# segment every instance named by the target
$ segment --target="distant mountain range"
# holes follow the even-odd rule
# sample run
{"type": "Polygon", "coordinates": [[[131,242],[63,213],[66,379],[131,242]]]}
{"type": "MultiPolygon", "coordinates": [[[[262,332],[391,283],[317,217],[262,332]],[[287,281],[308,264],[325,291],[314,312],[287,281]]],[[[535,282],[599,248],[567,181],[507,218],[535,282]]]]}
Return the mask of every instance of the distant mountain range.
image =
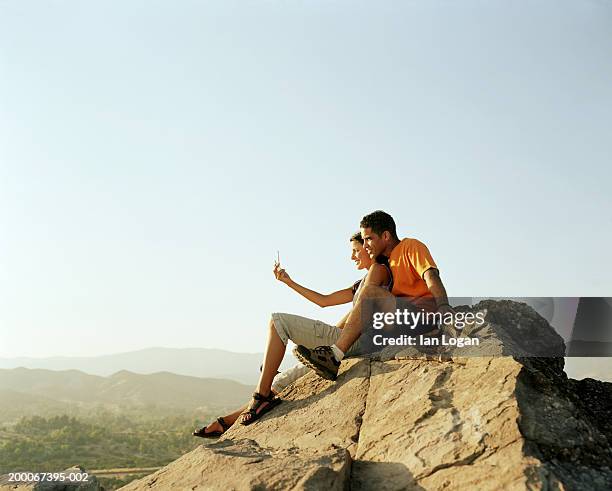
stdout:
{"type": "MultiPolygon", "coordinates": [[[[230,379],[251,386],[255,385],[258,379],[260,366],[263,359],[263,353],[239,353],[215,349],[195,348],[165,348],[155,347],[130,352],[90,357],[0,358],[0,368],[9,369],[20,367],[54,370],[78,370],[90,375],[109,376],[123,370],[139,374],[151,374],[161,372],[170,372],[174,374],[195,377],[230,379]]],[[[589,377],[612,382],[612,357],[581,358],[566,358],[566,371],[569,377],[577,379],[589,377]]],[[[288,350],[280,370],[293,366],[297,362],[288,350]]]]}
{"type": "Polygon", "coordinates": [[[85,410],[98,406],[108,408],[136,408],[145,409],[154,406],[165,409],[165,413],[171,412],[173,408],[180,412],[212,409],[222,407],[237,407],[248,401],[253,391],[253,387],[230,380],[192,377],[165,372],[144,375],[122,370],[108,377],[87,374],[77,370],[55,371],[40,369],[17,368],[15,369],[0,369],[0,421],[12,420],[15,416],[67,412],[72,413],[76,410],[85,410]]]}
{"type": "MultiPolygon", "coordinates": [[[[186,376],[230,379],[245,384],[255,384],[258,379],[260,366],[263,359],[263,353],[237,353],[223,350],[199,348],[165,348],[155,347],[135,351],[91,357],[5,358],[0,358],[0,368],[8,369],[20,367],[53,370],[79,370],[91,375],[108,376],[121,370],[125,370],[139,374],[149,374],[163,371],[186,376]]],[[[282,365],[281,370],[297,362],[291,355],[286,357],[287,361],[282,365]]]]}

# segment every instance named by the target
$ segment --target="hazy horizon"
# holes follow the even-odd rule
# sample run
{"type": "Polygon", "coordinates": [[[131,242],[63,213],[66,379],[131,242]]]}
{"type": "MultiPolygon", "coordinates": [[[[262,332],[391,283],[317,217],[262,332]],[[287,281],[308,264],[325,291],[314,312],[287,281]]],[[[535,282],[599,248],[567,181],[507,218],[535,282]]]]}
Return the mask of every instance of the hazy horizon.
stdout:
{"type": "Polygon", "coordinates": [[[82,357],[87,358],[92,358],[108,356],[138,352],[158,349],[179,350],[210,350],[252,355],[257,354],[263,354],[263,350],[252,352],[234,351],[216,348],[209,348],[200,346],[196,347],[175,347],[153,346],[148,346],[140,348],[132,350],[103,353],[94,355],[64,355],[42,356],[31,357],[23,356],[2,356],[1,359],[11,359],[30,358],[35,359],[58,358],[78,358],[82,357]]]}
{"type": "MultiPolygon", "coordinates": [[[[589,377],[605,381],[612,382],[612,357],[565,357],[565,370],[569,377],[579,379],[589,377]]],[[[111,353],[89,357],[83,356],[65,357],[67,356],[31,358],[17,357],[11,358],[0,357],[0,369],[13,369],[24,366],[11,364],[7,366],[4,362],[11,361],[27,361],[42,362],[59,358],[65,360],[72,361],[80,359],[92,359],[125,355],[144,351],[159,350],[208,350],[241,355],[259,355],[263,353],[250,353],[230,352],[213,348],[192,347],[182,348],[150,347],[131,352],[111,353]]],[[[106,377],[121,370],[127,370],[134,373],[157,373],[161,371],[167,371],[181,375],[194,376],[206,378],[211,378],[210,374],[206,373],[206,368],[201,366],[193,367],[189,370],[177,368],[164,370],[156,363],[155,370],[144,370],[132,367],[128,369],[121,367],[114,367],[113,371],[99,367],[94,369],[90,367],[70,368],[50,368],[46,366],[36,366],[30,367],[52,370],[79,370],[87,373],[106,377]]],[[[257,367],[259,361],[248,367],[240,374],[227,373],[221,377],[238,381],[242,383],[255,383],[258,372],[257,367]]],[[[283,370],[298,362],[293,356],[289,350],[280,370],[283,370]]]]}

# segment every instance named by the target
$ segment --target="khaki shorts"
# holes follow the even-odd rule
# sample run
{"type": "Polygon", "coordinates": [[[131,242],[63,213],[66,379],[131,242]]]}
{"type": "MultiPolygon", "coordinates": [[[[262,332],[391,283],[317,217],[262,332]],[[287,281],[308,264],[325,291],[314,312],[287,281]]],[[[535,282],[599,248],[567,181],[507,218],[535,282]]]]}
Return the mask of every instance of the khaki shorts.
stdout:
{"type": "MultiPolygon", "coordinates": [[[[321,321],[311,319],[292,314],[284,313],[273,313],[272,317],[277,333],[282,341],[286,346],[289,340],[297,345],[301,345],[311,349],[323,345],[329,346],[335,343],[341,334],[342,330],[338,327],[329,325],[321,321]]],[[[362,355],[363,353],[360,348],[359,338],[344,355],[348,357],[362,355]]]]}

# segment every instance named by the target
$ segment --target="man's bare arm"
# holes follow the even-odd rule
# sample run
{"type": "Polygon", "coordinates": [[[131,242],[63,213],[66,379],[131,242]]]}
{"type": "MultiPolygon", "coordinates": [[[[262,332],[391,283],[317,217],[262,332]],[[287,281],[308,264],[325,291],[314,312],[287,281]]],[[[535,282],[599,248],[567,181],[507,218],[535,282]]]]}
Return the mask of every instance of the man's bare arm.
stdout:
{"type": "Polygon", "coordinates": [[[450,311],[454,310],[450,306],[445,288],[439,276],[438,270],[434,268],[430,268],[423,274],[423,278],[425,281],[436,302],[439,311],[450,311]]]}

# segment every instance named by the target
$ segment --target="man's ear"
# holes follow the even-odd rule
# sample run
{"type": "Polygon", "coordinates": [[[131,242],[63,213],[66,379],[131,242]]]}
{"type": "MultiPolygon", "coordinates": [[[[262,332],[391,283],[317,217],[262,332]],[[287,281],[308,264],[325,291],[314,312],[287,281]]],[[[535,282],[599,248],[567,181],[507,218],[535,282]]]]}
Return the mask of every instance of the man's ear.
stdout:
{"type": "Polygon", "coordinates": [[[389,242],[391,238],[391,235],[389,231],[384,231],[381,236],[385,242],[389,242]]]}

